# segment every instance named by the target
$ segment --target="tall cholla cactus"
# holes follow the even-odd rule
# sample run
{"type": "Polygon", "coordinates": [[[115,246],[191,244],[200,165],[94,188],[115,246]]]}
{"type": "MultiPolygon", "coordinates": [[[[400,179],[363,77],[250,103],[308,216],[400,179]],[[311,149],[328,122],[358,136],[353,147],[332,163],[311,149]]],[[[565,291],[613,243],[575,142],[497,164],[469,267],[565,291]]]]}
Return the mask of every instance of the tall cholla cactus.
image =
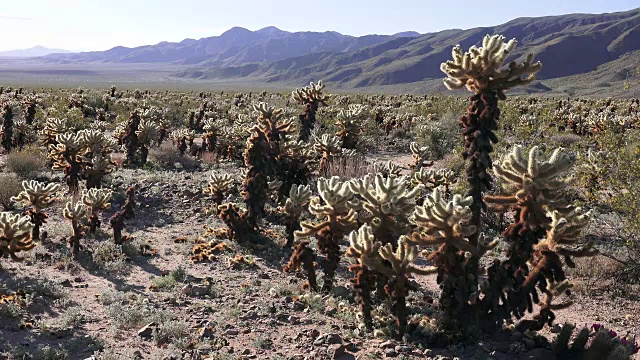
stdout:
{"type": "Polygon", "coordinates": [[[419,253],[417,246],[410,241],[406,236],[401,236],[395,244],[389,243],[383,246],[376,238],[368,225],[363,225],[358,231],[354,231],[349,235],[350,247],[347,255],[356,259],[357,264],[351,266],[351,270],[357,273],[356,278],[352,279],[354,286],[358,289],[363,317],[366,326],[371,328],[371,290],[368,276],[371,271],[379,273],[389,279],[384,291],[394,300],[393,309],[396,319],[398,334],[400,338],[404,335],[407,327],[408,310],[406,304],[406,298],[411,287],[409,283],[409,277],[413,274],[427,275],[436,272],[435,268],[422,268],[414,265],[419,253]]]}
{"type": "Polygon", "coordinates": [[[286,216],[286,225],[287,241],[285,245],[286,248],[291,248],[293,245],[295,236],[294,235],[295,232],[301,229],[299,220],[301,215],[307,206],[311,197],[311,190],[309,185],[294,185],[291,188],[288,197],[282,210],[286,216]]]}
{"type": "Polygon", "coordinates": [[[123,130],[124,132],[122,139],[123,144],[126,150],[126,164],[132,166],[138,164],[138,160],[136,155],[139,146],[139,142],[137,133],[141,120],[139,112],[136,110],[130,114],[129,120],[123,130]]]}
{"type": "Polygon", "coordinates": [[[389,161],[380,163],[374,163],[374,171],[376,174],[380,174],[384,177],[395,176],[401,176],[403,170],[402,166],[390,160],[389,161]]]}
{"type": "MultiPolygon", "coordinates": [[[[561,149],[556,149],[546,161],[541,159],[542,152],[536,147],[532,148],[526,157],[522,146],[515,146],[500,165],[495,165],[495,172],[506,186],[500,194],[484,196],[488,205],[500,211],[516,208],[514,222],[504,231],[504,236],[509,244],[508,259],[502,263],[496,262],[488,270],[488,280],[483,284],[485,295],[483,299],[485,313],[483,317],[488,326],[498,327],[513,317],[520,318],[527,312],[533,312],[533,304],[540,302],[538,292],[547,292],[549,285],[566,279],[560,259],[562,257],[567,265],[572,266],[571,256],[591,256],[597,253],[592,247],[593,244],[587,244],[583,249],[574,251],[567,249],[563,245],[573,245],[579,232],[587,225],[590,213],[583,214],[581,209],[570,206],[565,198],[565,190],[568,181],[560,178],[570,170],[575,160],[561,149]],[[529,270],[530,264],[534,269],[529,270]]],[[[534,330],[539,330],[547,323],[553,321],[552,305],[542,306],[535,323],[522,322],[534,330]]]]}
{"type": "Polygon", "coordinates": [[[363,323],[368,330],[372,330],[373,326],[372,312],[373,304],[372,293],[374,289],[373,285],[376,280],[375,271],[376,269],[384,266],[380,257],[378,252],[383,243],[376,242],[371,227],[365,224],[360,229],[352,231],[349,235],[349,240],[350,246],[346,254],[349,257],[355,259],[355,263],[350,266],[349,270],[355,274],[354,278],[350,279],[353,287],[355,288],[363,318],[363,323]]]}
{"type": "Polygon", "coordinates": [[[430,155],[430,151],[429,147],[421,147],[415,142],[410,143],[410,150],[414,159],[413,168],[415,172],[422,170],[423,167],[427,166],[431,166],[434,162],[427,162],[427,160],[430,155]]]}
{"type": "Polygon", "coordinates": [[[179,151],[181,155],[184,155],[187,149],[192,145],[195,138],[195,131],[187,129],[179,129],[172,131],[169,135],[169,137],[179,151]],[[189,143],[189,145],[186,144],[189,143]]]}
{"type": "Polygon", "coordinates": [[[67,219],[71,221],[73,233],[69,240],[70,249],[73,257],[77,258],[79,252],[80,240],[84,235],[86,230],[84,223],[88,214],[88,211],[84,204],[80,202],[75,203],[71,200],[66,203],[63,213],[63,216],[67,219]]]}
{"type": "Polygon", "coordinates": [[[365,221],[373,227],[376,239],[384,244],[393,244],[400,235],[408,232],[409,228],[408,214],[412,212],[416,203],[416,197],[425,187],[420,184],[411,188],[408,177],[391,175],[386,178],[381,174],[377,174],[374,179],[371,175],[366,175],[361,179],[354,180],[349,183],[350,190],[362,198],[362,207],[369,215],[365,221]]]}
{"type": "Polygon", "coordinates": [[[321,155],[321,157],[318,169],[319,174],[323,174],[328,167],[332,159],[341,155],[342,153],[342,149],[340,146],[340,141],[338,137],[328,134],[324,134],[320,137],[314,137],[313,147],[314,151],[321,155]]]}
{"type": "Polygon", "coordinates": [[[212,196],[216,205],[216,209],[218,209],[218,206],[222,205],[225,196],[233,187],[233,178],[228,174],[219,174],[215,171],[210,174],[208,186],[203,189],[204,194],[212,196]]]}
{"type": "Polygon", "coordinates": [[[30,221],[29,217],[25,216],[15,215],[8,212],[2,212],[0,215],[0,257],[4,258],[8,256],[14,261],[21,261],[24,259],[16,255],[16,254],[23,251],[25,252],[33,249],[36,245],[32,242],[31,231],[33,226],[30,221]]]}
{"type": "Polygon", "coordinates": [[[222,134],[223,130],[223,126],[221,122],[215,119],[211,118],[204,121],[203,130],[205,131],[202,137],[207,151],[214,152],[218,143],[218,139],[222,134]]]}
{"type": "Polygon", "coordinates": [[[13,118],[14,116],[12,106],[13,108],[13,101],[8,101],[2,105],[2,111],[1,115],[3,120],[2,129],[2,139],[1,143],[5,150],[5,152],[10,152],[13,147],[13,118]]]}
{"type": "MultiPolygon", "coordinates": [[[[480,48],[473,46],[464,54],[460,46],[454,47],[452,51],[453,59],[442,64],[441,69],[447,76],[443,83],[450,89],[459,89],[464,86],[475,94],[470,98],[471,104],[466,113],[461,119],[465,140],[463,158],[469,162],[466,172],[469,189],[468,195],[472,197],[474,202],[471,207],[473,215],[472,222],[476,227],[479,233],[482,229],[481,213],[483,208],[482,196],[485,192],[492,189],[492,180],[487,170],[493,166],[490,154],[493,150],[492,144],[498,141],[494,131],[498,129],[497,123],[500,113],[498,106],[498,99],[506,99],[504,91],[515,86],[527,84],[535,80],[535,75],[542,67],[540,62],[532,63],[533,55],[529,54],[523,63],[511,62],[507,67],[503,67],[504,60],[518,43],[513,39],[504,44],[504,37],[499,35],[486,35],[483,40],[480,48]]],[[[477,243],[478,233],[470,239],[472,243],[477,243]]]]}
{"type": "Polygon", "coordinates": [[[105,136],[104,132],[92,129],[87,129],[79,132],[86,150],[83,155],[81,160],[82,168],[82,175],[86,180],[88,189],[101,187],[103,177],[115,170],[116,166],[115,162],[111,159],[111,155],[117,147],[117,142],[113,139],[105,136]]]}
{"type": "Polygon", "coordinates": [[[56,139],[57,134],[65,133],[69,128],[66,119],[49,118],[45,121],[44,128],[40,132],[41,144],[48,148],[52,145],[57,144],[56,139]]]}
{"type": "Polygon", "coordinates": [[[251,135],[247,140],[247,145],[243,156],[245,165],[247,166],[247,173],[243,182],[243,189],[242,193],[247,209],[245,217],[251,226],[257,228],[258,219],[262,218],[264,214],[264,210],[267,199],[268,185],[268,178],[274,171],[275,163],[271,146],[268,135],[269,128],[264,124],[272,122],[264,116],[274,116],[273,112],[281,112],[268,108],[264,108],[265,112],[260,112],[260,124],[254,125],[251,129],[251,135]]]}
{"type": "MultiPolygon", "coordinates": [[[[141,122],[144,121],[147,123],[147,126],[151,127],[151,123],[155,125],[153,128],[157,128],[157,138],[155,134],[151,139],[157,141],[158,146],[163,142],[167,135],[167,123],[165,119],[165,111],[155,106],[152,106],[143,112],[141,122]]],[[[147,143],[147,148],[152,143],[147,143]]]]}
{"type": "Polygon", "coordinates": [[[143,166],[146,164],[150,147],[155,142],[160,142],[160,134],[161,130],[158,124],[150,120],[142,119],[136,131],[140,147],[139,146],[140,154],[139,163],[143,166]]]}
{"type": "Polygon", "coordinates": [[[438,248],[428,256],[427,260],[432,261],[437,268],[437,281],[442,291],[440,298],[440,305],[445,315],[445,320],[452,329],[470,331],[470,326],[476,323],[475,314],[472,307],[480,295],[478,287],[478,267],[474,260],[481,257],[487,251],[497,245],[497,240],[487,245],[471,242],[470,238],[476,231],[476,227],[471,223],[472,217],[472,212],[470,208],[473,202],[473,197],[463,197],[457,193],[450,202],[445,199],[441,188],[436,188],[425,200],[425,204],[415,209],[413,221],[418,227],[419,231],[412,233],[412,241],[422,246],[433,246],[438,248]]]}
{"type": "Polygon", "coordinates": [[[318,81],[317,85],[311,82],[310,85],[301,89],[297,89],[292,92],[292,97],[300,104],[305,104],[305,113],[300,115],[299,116],[301,126],[300,127],[300,134],[299,139],[303,141],[309,141],[311,134],[316,122],[316,114],[321,104],[326,106],[330,96],[321,93],[325,86],[322,81],[318,81]]]}
{"type": "Polygon", "coordinates": [[[295,237],[306,237],[315,236],[318,242],[318,251],[326,257],[323,267],[324,275],[323,291],[328,291],[332,289],[334,276],[340,260],[340,245],[345,235],[356,227],[356,213],[353,209],[358,207],[357,201],[347,182],[341,182],[336,175],[330,179],[320,178],[317,183],[319,196],[313,197],[310,201],[309,210],[319,221],[315,223],[307,222],[301,223],[302,230],[295,232],[295,237]]]}
{"type": "Polygon", "coordinates": [[[81,175],[83,156],[87,151],[82,133],[65,133],[56,135],[56,144],[49,147],[49,158],[53,160],[53,164],[52,169],[58,171],[63,171],[68,187],[71,192],[77,191],[81,175]]]}
{"type": "Polygon", "coordinates": [[[336,124],[339,129],[336,135],[341,140],[341,147],[354,150],[358,148],[359,142],[359,137],[362,132],[361,126],[358,122],[363,112],[363,106],[358,104],[350,104],[348,110],[341,110],[338,114],[336,124]]]}
{"type": "Polygon", "coordinates": [[[13,202],[22,202],[24,205],[29,207],[25,214],[29,217],[32,225],[33,224],[31,238],[36,241],[40,240],[40,228],[45,223],[48,216],[43,210],[50,206],[57,200],[56,195],[62,187],[58,184],[51,183],[47,184],[32,180],[22,182],[23,191],[11,199],[13,202]]]}
{"type": "Polygon", "coordinates": [[[24,99],[22,104],[23,106],[23,110],[25,121],[27,125],[31,125],[34,121],[37,110],[36,108],[38,104],[37,99],[37,98],[31,96],[24,99]]]}
{"type": "Polygon", "coordinates": [[[396,318],[396,324],[398,331],[398,337],[402,339],[407,327],[407,322],[408,312],[406,304],[406,298],[411,287],[409,283],[409,278],[410,274],[426,275],[434,273],[436,269],[431,267],[427,268],[418,267],[414,263],[419,253],[417,246],[410,241],[407,236],[402,236],[398,241],[394,251],[392,244],[387,244],[380,248],[379,253],[381,258],[390,264],[390,267],[384,266],[380,266],[377,270],[381,272],[391,279],[385,289],[386,293],[394,300],[393,308],[396,318]]]}
{"type": "Polygon", "coordinates": [[[82,203],[88,207],[90,215],[89,218],[89,233],[95,233],[98,228],[100,228],[101,223],[98,216],[99,211],[107,209],[110,205],[109,201],[110,201],[112,194],[111,190],[104,189],[100,189],[92,188],[93,189],[84,190],[82,194],[82,203]]]}
{"type": "Polygon", "coordinates": [[[15,132],[14,135],[13,144],[20,149],[23,149],[27,142],[27,140],[31,132],[31,127],[24,119],[20,119],[14,122],[14,128],[15,132]]]}

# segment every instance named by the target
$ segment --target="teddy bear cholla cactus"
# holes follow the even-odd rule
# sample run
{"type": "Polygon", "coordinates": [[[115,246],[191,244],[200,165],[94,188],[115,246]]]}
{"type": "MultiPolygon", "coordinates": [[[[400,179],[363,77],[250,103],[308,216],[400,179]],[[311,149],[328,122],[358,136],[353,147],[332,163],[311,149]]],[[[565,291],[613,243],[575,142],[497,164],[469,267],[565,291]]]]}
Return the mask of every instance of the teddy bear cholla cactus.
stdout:
{"type": "Polygon", "coordinates": [[[109,201],[110,201],[112,194],[111,190],[104,189],[100,189],[92,188],[93,189],[84,190],[82,194],[82,203],[88,207],[90,215],[89,218],[89,233],[95,233],[98,228],[100,228],[101,223],[98,216],[99,211],[107,209],[110,205],[109,201]]]}
{"type": "Polygon", "coordinates": [[[115,140],[105,136],[104,132],[92,129],[79,131],[85,150],[81,159],[82,173],[82,177],[86,179],[88,189],[101,187],[102,183],[102,178],[115,170],[116,165],[111,158],[112,153],[116,150],[117,144],[115,140]]]}
{"type": "Polygon", "coordinates": [[[535,75],[542,67],[540,62],[532,63],[533,55],[529,54],[523,62],[511,62],[507,67],[503,67],[503,63],[508,55],[515,47],[517,43],[514,38],[505,44],[503,36],[497,35],[490,36],[486,35],[483,40],[480,48],[473,46],[464,54],[459,46],[454,47],[452,51],[453,59],[442,64],[441,69],[447,76],[443,83],[450,89],[458,89],[464,86],[475,94],[470,98],[471,102],[466,114],[461,118],[465,140],[463,155],[464,160],[470,160],[466,171],[466,175],[469,186],[468,196],[472,196],[474,202],[471,207],[473,215],[472,222],[477,228],[478,233],[471,237],[471,242],[475,244],[482,229],[481,213],[483,208],[483,193],[492,189],[492,179],[487,170],[493,166],[490,154],[493,150],[492,144],[498,141],[494,131],[498,129],[497,122],[500,112],[498,105],[498,99],[507,99],[503,91],[515,86],[527,84],[535,80],[535,75]]]}
{"type": "MultiPolygon", "coordinates": [[[[540,159],[542,153],[537,147],[533,147],[526,157],[522,146],[515,146],[500,165],[495,165],[495,172],[505,185],[501,193],[485,196],[485,200],[490,207],[503,211],[514,208],[516,212],[514,222],[507,229],[503,235],[510,245],[507,261],[496,262],[487,270],[488,278],[482,286],[486,289],[483,300],[484,321],[491,326],[500,326],[513,317],[520,319],[527,312],[533,312],[533,305],[540,302],[538,292],[546,293],[549,285],[566,280],[561,257],[568,266],[574,265],[570,257],[583,256],[594,256],[597,252],[589,242],[580,250],[569,250],[565,245],[575,245],[579,233],[587,226],[590,213],[583,213],[582,209],[571,207],[565,197],[566,179],[560,178],[570,170],[575,160],[561,149],[556,149],[547,160],[540,159]]],[[[541,311],[536,317],[539,321],[535,323],[524,323],[533,330],[540,330],[544,324],[553,321],[553,314],[551,306],[541,307],[541,311]]]]}
{"type": "Polygon", "coordinates": [[[49,118],[45,121],[44,128],[40,132],[41,143],[48,148],[52,145],[56,145],[56,137],[58,134],[65,133],[68,129],[68,127],[66,119],[49,118]]]}
{"type": "Polygon", "coordinates": [[[411,182],[415,185],[419,184],[423,184],[427,189],[432,190],[437,187],[442,186],[446,195],[450,194],[450,188],[457,180],[455,172],[448,169],[437,169],[439,170],[422,168],[420,170],[412,174],[411,182]]]}
{"type": "Polygon", "coordinates": [[[84,235],[87,228],[84,224],[88,214],[88,209],[83,203],[79,202],[74,203],[71,199],[65,205],[63,212],[63,216],[67,219],[71,221],[73,233],[69,240],[70,249],[73,257],[77,258],[80,246],[80,240],[84,235]]]}
{"type": "Polygon", "coordinates": [[[309,140],[316,121],[316,114],[321,104],[326,106],[330,96],[321,93],[325,86],[321,80],[315,85],[312,81],[309,86],[293,91],[292,94],[293,99],[299,103],[305,105],[305,113],[300,115],[299,114],[300,124],[300,134],[299,139],[303,141],[307,141],[309,140]]]}
{"type": "Polygon", "coordinates": [[[327,134],[324,134],[320,137],[314,137],[313,148],[315,152],[321,155],[320,163],[319,164],[318,171],[321,175],[326,171],[332,159],[341,155],[342,153],[342,149],[340,146],[340,141],[338,137],[327,134]]]}
{"type": "Polygon", "coordinates": [[[363,225],[358,231],[354,231],[349,235],[350,247],[347,255],[356,259],[357,264],[351,266],[351,270],[356,272],[356,277],[351,281],[359,291],[360,302],[366,327],[371,327],[371,290],[368,276],[371,271],[378,272],[390,280],[385,287],[386,294],[394,299],[393,310],[395,314],[399,338],[403,336],[407,327],[408,310],[406,304],[406,297],[410,289],[409,278],[412,274],[427,275],[435,272],[436,268],[431,267],[425,268],[418,267],[414,263],[419,253],[417,246],[405,236],[401,236],[395,244],[389,243],[383,246],[376,238],[368,225],[363,225]]]}
{"type": "Polygon", "coordinates": [[[424,205],[415,208],[412,221],[418,226],[418,230],[412,234],[411,240],[422,246],[433,246],[438,248],[427,256],[427,260],[432,261],[437,268],[437,281],[442,291],[440,298],[440,305],[445,315],[445,320],[450,322],[454,328],[464,328],[469,324],[473,324],[473,314],[471,308],[480,295],[478,285],[478,268],[473,259],[479,258],[489,250],[497,245],[497,241],[487,244],[473,243],[468,240],[476,231],[475,225],[471,224],[472,214],[470,207],[473,202],[473,197],[464,197],[458,194],[454,195],[452,200],[448,201],[444,198],[442,189],[436,188],[425,200],[424,205]]]}
{"type": "Polygon", "coordinates": [[[295,236],[294,235],[295,231],[301,230],[299,219],[307,206],[312,195],[311,190],[309,185],[294,185],[290,189],[289,195],[281,211],[285,214],[286,218],[285,222],[287,237],[287,241],[285,245],[286,248],[291,248],[293,245],[295,236]]]}
{"type": "Polygon", "coordinates": [[[40,228],[45,223],[48,216],[43,210],[52,205],[57,199],[56,194],[60,191],[61,187],[59,184],[51,183],[47,184],[33,180],[26,180],[22,182],[23,191],[11,199],[13,202],[20,202],[29,207],[25,214],[29,217],[32,224],[33,224],[31,238],[36,241],[40,240],[40,228]]]}
{"type": "Polygon", "coordinates": [[[338,120],[335,122],[339,129],[336,135],[341,140],[341,147],[354,150],[358,148],[359,142],[359,137],[362,132],[361,126],[358,122],[363,113],[364,106],[357,104],[350,104],[348,110],[340,110],[337,116],[338,120]]]}
{"type": "Polygon", "coordinates": [[[402,166],[390,160],[389,161],[376,163],[374,165],[374,172],[378,174],[379,173],[385,177],[392,176],[401,176],[403,170],[402,166]]]}
{"type": "Polygon", "coordinates": [[[138,138],[140,151],[140,165],[145,165],[147,161],[149,150],[151,146],[154,142],[161,142],[161,130],[160,126],[156,123],[150,120],[142,119],[139,124],[136,134],[138,138]]]}
{"type": "Polygon", "coordinates": [[[362,198],[361,204],[362,208],[368,215],[365,221],[373,227],[376,239],[384,244],[393,244],[399,236],[408,232],[409,224],[408,214],[412,212],[415,206],[417,196],[425,187],[420,184],[412,188],[407,176],[390,175],[385,178],[381,173],[374,176],[367,175],[360,179],[352,180],[349,184],[350,190],[362,198]]]}
{"type": "Polygon", "coordinates": [[[174,144],[179,151],[181,155],[184,155],[186,151],[190,145],[192,145],[195,138],[195,131],[187,129],[179,129],[171,132],[169,136],[170,139],[174,144]],[[189,146],[187,144],[189,142],[189,146]]]}
{"type": "Polygon", "coordinates": [[[433,162],[427,162],[427,160],[430,155],[430,151],[429,147],[421,147],[415,142],[410,143],[410,150],[414,159],[413,169],[416,171],[420,171],[424,167],[433,165],[433,162]]]}
{"type": "Polygon", "coordinates": [[[15,254],[21,252],[25,252],[33,249],[35,245],[32,240],[31,233],[33,225],[30,221],[29,217],[25,216],[15,215],[8,212],[2,212],[0,215],[0,257],[5,257],[9,256],[14,261],[21,261],[24,259],[15,254]]]}
{"type": "Polygon", "coordinates": [[[295,232],[295,237],[306,237],[315,236],[318,242],[318,251],[326,257],[324,264],[324,281],[322,291],[329,291],[333,286],[333,279],[340,260],[340,244],[346,234],[356,227],[356,213],[353,209],[358,207],[357,201],[347,182],[341,182],[337,176],[330,179],[320,178],[317,183],[319,196],[311,198],[308,210],[319,220],[315,222],[301,222],[302,230],[295,232]]]}
{"type": "Polygon", "coordinates": [[[82,133],[64,133],[56,135],[56,145],[49,145],[49,157],[54,161],[52,169],[58,171],[63,171],[66,181],[68,187],[71,192],[77,191],[82,169],[82,158],[87,151],[82,133]]]}
{"type": "Polygon", "coordinates": [[[203,189],[204,194],[212,196],[216,205],[216,209],[221,205],[224,199],[226,193],[228,193],[233,187],[233,179],[230,174],[220,174],[214,171],[210,174],[208,186],[203,189]]]}

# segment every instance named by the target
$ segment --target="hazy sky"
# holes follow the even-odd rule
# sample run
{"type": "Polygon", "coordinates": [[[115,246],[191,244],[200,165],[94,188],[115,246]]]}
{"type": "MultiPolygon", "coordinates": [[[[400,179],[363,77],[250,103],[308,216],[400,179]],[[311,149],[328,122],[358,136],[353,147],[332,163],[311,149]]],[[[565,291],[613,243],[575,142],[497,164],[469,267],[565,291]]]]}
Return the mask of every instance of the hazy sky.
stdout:
{"type": "Polygon", "coordinates": [[[135,46],[153,44],[163,41],[179,41],[186,38],[199,38],[218,35],[235,25],[253,30],[272,25],[287,31],[337,31],[349,35],[388,34],[411,30],[422,33],[454,28],[467,28],[500,24],[517,17],[553,15],[579,12],[596,13],[622,11],[640,7],[640,0],[515,0],[485,0],[479,1],[457,0],[272,0],[44,0],[0,0],[0,50],[28,48],[36,45],[80,51],[105,50],[115,46],[135,46]]]}

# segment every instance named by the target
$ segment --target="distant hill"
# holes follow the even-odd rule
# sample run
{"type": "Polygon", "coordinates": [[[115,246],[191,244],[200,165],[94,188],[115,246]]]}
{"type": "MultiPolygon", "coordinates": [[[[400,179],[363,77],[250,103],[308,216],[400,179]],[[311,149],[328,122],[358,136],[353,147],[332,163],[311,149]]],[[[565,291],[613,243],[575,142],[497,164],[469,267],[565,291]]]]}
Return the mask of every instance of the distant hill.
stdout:
{"type": "Polygon", "coordinates": [[[198,40],[186,39],[177,43],[167,42],[131,48],[123,47],[116,47],[106,51],[51,55],[44,58],[48,62],[71,63],[99,62],[104,63],[159,63],[192,64],[215,67],[241,66],[251,63],[267,63],[317,52],[327,51],[340,53],[354,51],[402,36],[415,37],[417,33],[410,32],[393,35],[370,35],[359,37],[350,36],[331,31],[323,32],[287,32],[274,27],[267,27],[256,31],[252,31],[239,27],[235,27],[218,36],[203,38],[198,40]]]}
{"type": "Polygon", "coordinates": [[[0,51],[0,57],[4,57],[25,58],[46,56],[47,55],[57,53],[72,53],[68,50],[56,49],[52,49],[41,46],[36,46],[28,49],[15,50],[5,51],[0,51]]]}
{"type": "Polygon", "coordinates": [[[48,62],[165,63],[179,64],[187,66],[173,77],[211,81],[226,80],[299,85],[322,79],[336,89],[371,89],[390,88],[440,91],[444,89],[441,80],[440,64],[451,58],[451,49],[456,43],[466,48],[479,43],[485,34],[501,34],[509,38],[515,38],[520,42],[510,59],[518,58],[531,51],[544,65],[538,77],[539,81],[528,88],[529,92],[571,92],[581,87],[604,88],[623,82],[626,75],[640,64],[640,8],[624,12],[601,14],[573,14],[532,18],[519,18],[500,25],[462,30],[455,29],[425,34],[406,32],[390,35],[371,35],[356,37],[333,32],[287,32],[274,27],[253,31],[237,27],[231,29],[219,36],[200,39],[187,39],[177,43],[164,42],[159,44],[132,48],[117,47],[103,52],[49,55],[43,58],[48,62]]]}

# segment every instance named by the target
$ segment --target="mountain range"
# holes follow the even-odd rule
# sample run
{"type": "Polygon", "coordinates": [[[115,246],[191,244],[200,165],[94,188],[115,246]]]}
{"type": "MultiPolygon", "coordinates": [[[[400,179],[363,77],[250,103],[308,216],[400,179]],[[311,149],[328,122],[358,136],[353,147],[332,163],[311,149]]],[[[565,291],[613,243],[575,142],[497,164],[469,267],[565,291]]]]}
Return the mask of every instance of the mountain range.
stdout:
{"type": "Polygon", "coordinates": [[[41,58],[50,63],[162,63],[183,65],[174,77],[203,80],[243,79],[257,82],[302,84],[321,79],[337,88],[354,89],[371,87],[402,86],[406,88],[434,89],[441,88],[440,63],[450,59],[452,45],[459,44],[464,48],[479,44],[484,34],[503,34],[507,39],[516,38],[520,43],[509,59],[516,59],[532,51],[543,64],[538,83],[530,86],[529,91],[542,92],[560,88],[601,85],[606,86],[625,80],[628,75],[640,62],[640,8],[623,12],[600,14],[574,14],[529,18],[518,18],[501,25],[468,29],[454,29],[424,34],[406,32],[393,35],[371,35],[356,37],[333,32],[289,32],[273,27],[252,31],[237,26],[218,36],[199,39],[186,39],[178,43],[163,42],[159,44],[132,48],[118,47],[106,51],[69,54],[53,54],[41,58]]]}
{"type": "Polygon", "coordinates": [[[52,49],[41,46],[36,46],[31,48],[25,49],[4,51],[0,51],[0,57],[26,58],[46,56],[46,55],[58,53],[71,53],[67,50],[57,49],[52,49]]]}

